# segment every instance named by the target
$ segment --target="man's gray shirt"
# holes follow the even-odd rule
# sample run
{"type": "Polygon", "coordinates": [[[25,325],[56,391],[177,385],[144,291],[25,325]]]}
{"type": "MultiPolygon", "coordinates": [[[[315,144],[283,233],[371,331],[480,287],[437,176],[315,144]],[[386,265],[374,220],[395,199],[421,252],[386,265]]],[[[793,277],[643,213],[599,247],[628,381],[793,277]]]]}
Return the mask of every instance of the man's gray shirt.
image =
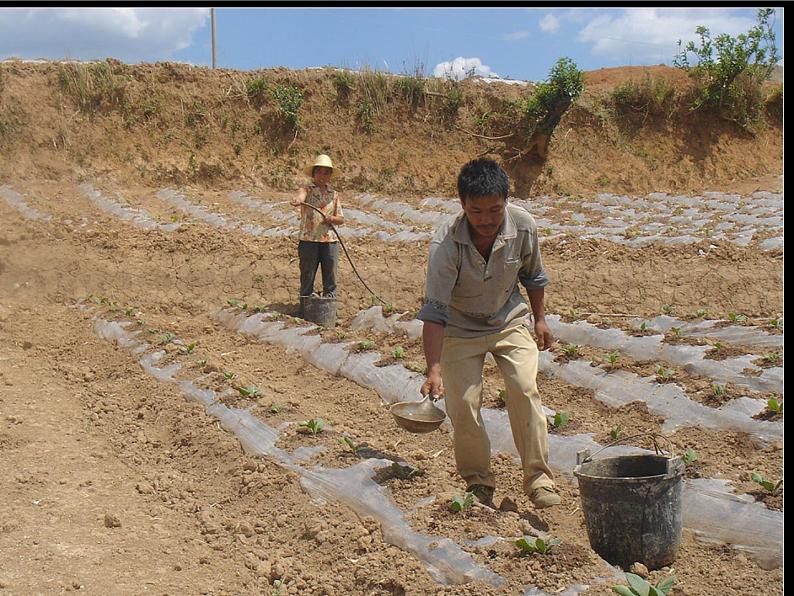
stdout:
{"type": "Polygon", "coordinates": [[[451,337],[476,337],[500,331],[510,326],[526,323],[530,310],[519,288],[518,283],[529,289],[546,287],[549,281],[543,266],[535,221],[525,209],[508,203],[502,228],[494,242],[490,256],[487,262],[476,248],[471,238],[468,223],[463,212],[451,218],[436,231],[431,241],[429,254],[425,297],[417,318],[445,325],[445,335],[451,337]]]}

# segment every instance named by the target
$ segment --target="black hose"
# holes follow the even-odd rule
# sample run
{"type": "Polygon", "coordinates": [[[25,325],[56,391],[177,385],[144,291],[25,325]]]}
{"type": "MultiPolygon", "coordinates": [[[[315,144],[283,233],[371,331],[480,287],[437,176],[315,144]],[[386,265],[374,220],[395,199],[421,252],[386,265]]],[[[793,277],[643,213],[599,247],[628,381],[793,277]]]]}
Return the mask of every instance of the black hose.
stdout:
{"type": "MultiPolygon", "coordinates": [[[[370,293],[373,296],[384,305],[388,306],[388,303],[385,301],[370,288],[366,283],[358,272],[343,242],[341,237],[332,223],[323,221],[324,223],[330,227],[337,237],[354,272],[363,285],[370,293]]],[[[316,211],[325,218],[327,216],[318,208],[303,201],[300,206],[308,207],[316,211]]]]}

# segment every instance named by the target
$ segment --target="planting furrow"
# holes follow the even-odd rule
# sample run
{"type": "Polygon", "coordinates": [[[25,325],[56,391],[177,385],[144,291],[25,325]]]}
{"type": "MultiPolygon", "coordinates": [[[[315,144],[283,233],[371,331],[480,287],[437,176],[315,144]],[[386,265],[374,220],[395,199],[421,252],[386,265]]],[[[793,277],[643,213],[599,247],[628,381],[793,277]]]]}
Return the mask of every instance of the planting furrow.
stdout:
{"type": "Polygon", "coordinates": [[[393,465],[392,460],[368,459],[346,469],[305,468],[298,463],[299,458],[275,446],[279,436],[278,431],[252,415],[250,411],[228,407],[219,401],[223,394],[201,387],[191,380],[180,380],[175,377],[181,367],[179,363],[157,366],[166,354],[163,350],[153,351],[151,345],[137,338],[138,333],[125,329],[131,324],[94,317],[95,332],[104,340],[115,343],[135,356],[145,372],[163,382],[175,384],[187,399],[200,403],[209,415],[218,419],[222,427],[238,437],[246,453],[271,457],[286,469],[299,474],[302,484],[312,496],[328,498],[343,502],[361,516],[372,516],[381,523],[386,541],[413,553],[426,564],[429,572],[438,582],[448,584],[479,580],[498,587],[505,581],[496,574],[475,564],[471,556],[449,539],[422,535],[412,530],[404,518],[404,514],[394,504],[383,487],[372,480],[376,467],[393,465]]]}

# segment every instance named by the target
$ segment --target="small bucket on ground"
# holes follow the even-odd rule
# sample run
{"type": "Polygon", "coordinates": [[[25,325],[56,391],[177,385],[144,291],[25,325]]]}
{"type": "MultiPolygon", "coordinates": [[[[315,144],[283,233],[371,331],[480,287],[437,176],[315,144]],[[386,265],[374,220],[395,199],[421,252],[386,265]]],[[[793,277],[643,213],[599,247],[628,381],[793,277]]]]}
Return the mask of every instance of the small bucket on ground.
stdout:
{"type": "Polygon", "coordinates": [[[315,323],[326,328],[333,328],[336,324],[336,313],[337,307],[336,298],[332,297],[310,296],[300,296],[300,310],[302,318],[315,323]]]}
{"type": "Polygon", "coordinates": [[[657,454],[621,456],[592,461],[588,450],[577,453],[577,464],[573,471],[579,482],[580,498],[590,544],[594,551],[607,561],[626,570],[635,562],[643,563],[650,571],[672,564],[681,541],[682,527],[682,497],[684,464],[681,458],[660,455],[657,448],[657,454]]]}

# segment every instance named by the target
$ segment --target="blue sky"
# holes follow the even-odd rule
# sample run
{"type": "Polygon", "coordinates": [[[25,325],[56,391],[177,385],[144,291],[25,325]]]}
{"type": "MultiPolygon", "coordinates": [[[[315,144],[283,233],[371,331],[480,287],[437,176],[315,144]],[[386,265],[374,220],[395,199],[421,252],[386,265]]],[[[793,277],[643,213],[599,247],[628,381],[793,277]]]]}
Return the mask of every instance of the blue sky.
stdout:
{"type": "MultiPolygon", "coordinates": [[[[582,70],[621,66],[672,64],[679,41],[697,40],[694,29],[701,24],[709,28],[712,35],[745,33],[755,24],[757,7],[743,8],[564,7],[547,8],[511,7],[481,8],[361,8],[357,7],[299,8],[215,8],[217,67],[249,70],[282,66],[295,69],[317,66],[376,69],[385,71],[460,76],[467,71],[482,75],[535,81],[544,80],[555,62],[566,55],[582,70]]],[[[127,63],[177,61],[203,66],[211,65],[210,8],[0,8],[0,58],[92,60],[112,57],[127,63]]],[[[779,57],[783,57],[783,8],[778,6],[773,19],[779,57]]]]}

